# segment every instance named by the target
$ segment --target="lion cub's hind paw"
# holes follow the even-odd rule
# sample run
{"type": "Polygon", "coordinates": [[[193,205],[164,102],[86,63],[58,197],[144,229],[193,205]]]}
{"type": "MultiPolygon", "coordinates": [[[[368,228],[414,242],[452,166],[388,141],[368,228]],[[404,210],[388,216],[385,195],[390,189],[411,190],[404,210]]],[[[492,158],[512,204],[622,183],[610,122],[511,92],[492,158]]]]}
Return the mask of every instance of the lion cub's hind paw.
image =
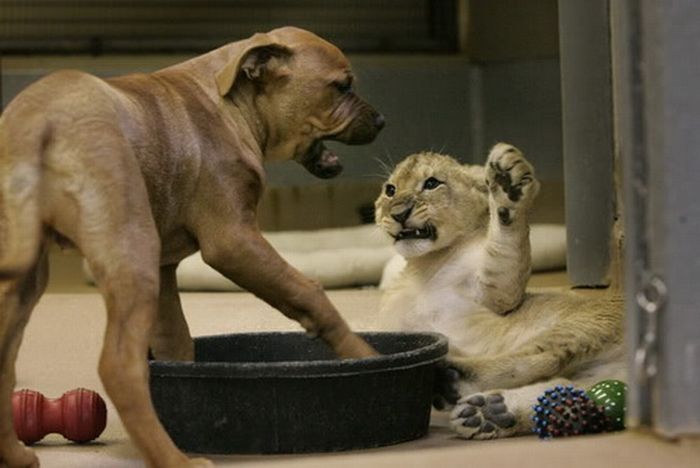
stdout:
{"type": "Polygon", "coordinates": [[[513,434],[516,423],[516,416],[509,411],[502,394],[498,393],[491,393],[487,395],[477,394],[461,399],[451,414],[451,428],[461,437],[467,439],[485,440],[506,437],[513,434]]]}

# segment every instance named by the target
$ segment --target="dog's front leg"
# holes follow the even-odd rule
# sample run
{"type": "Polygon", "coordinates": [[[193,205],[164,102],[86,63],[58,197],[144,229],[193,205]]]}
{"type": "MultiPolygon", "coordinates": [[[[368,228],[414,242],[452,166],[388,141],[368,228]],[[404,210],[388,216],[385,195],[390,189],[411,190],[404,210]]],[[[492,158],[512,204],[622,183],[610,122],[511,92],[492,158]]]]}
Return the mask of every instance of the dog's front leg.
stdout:
{"type": "Polygon", "coordinates": [[[322,338],[335,352],[341,358],[357,358],[377,355],[376,351],[352,331],[329,300],[319,284],[307,278],[291,266],[270,246],[257,229],[239,226],[234,230],[230,229],[227,235],[219,235],[199,240],[204,261],[232,281],[256,295],[289,317],[299,322],[309,334],[322,338]]]}
{"type": "Polygon", "coordinates": [[[176,276],[177,264],[160,267],[160,287],[158,311],[154,324],[150,345],[152,353],[156,359],[167,360],[190,361],[194,359],[194,346],[189,329],[183,313],[178,290],[176,276]]]}

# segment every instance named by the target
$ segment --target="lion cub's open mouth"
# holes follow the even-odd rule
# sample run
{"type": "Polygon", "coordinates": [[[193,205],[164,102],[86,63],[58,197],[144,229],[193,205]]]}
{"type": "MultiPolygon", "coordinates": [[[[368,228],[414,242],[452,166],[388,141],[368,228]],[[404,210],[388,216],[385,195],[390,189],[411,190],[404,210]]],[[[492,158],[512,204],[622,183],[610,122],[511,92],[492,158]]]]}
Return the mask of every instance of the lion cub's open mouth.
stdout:
{"type": "Polygon", "coordinates": [[[396,242],[403,240],[416,239],[429,239],[433,240],[433,241],[437,239],[437,231],[434,226],[428,224],[422,228],[408,229],[404,229],[400,231],[400,232],[393,236],[396,242]]]}

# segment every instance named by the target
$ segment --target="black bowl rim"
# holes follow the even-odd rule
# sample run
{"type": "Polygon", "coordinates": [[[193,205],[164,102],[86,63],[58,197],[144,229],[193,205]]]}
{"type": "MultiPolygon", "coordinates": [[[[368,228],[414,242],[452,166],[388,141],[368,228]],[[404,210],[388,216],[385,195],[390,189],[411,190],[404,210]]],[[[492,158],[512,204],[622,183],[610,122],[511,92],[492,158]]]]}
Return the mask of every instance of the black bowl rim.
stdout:
{"type": "MultiPolygon", "coordinates": [[[[432,332],[365,332],[357,334],[364,337],[392,336],[433,338],[432,342],[409,351],[366,358],[334,360],[288,361],[260,362],[196,362],[162,361],[153,360],[149,362],[151,376],[161,378],[226,378],[231,379],[266,378],[287,379],[317,377],[336,377],[406,369],[433,364],[444,359],[448,350],[448,340],[443,334],[432,332]]],[[[194,340],[223,339],[236,336],[260,337],[300,335],[306,336],[304,332],[263,332],[259,333],[243,333],[212,335],[198,337],[194,340]]]]}

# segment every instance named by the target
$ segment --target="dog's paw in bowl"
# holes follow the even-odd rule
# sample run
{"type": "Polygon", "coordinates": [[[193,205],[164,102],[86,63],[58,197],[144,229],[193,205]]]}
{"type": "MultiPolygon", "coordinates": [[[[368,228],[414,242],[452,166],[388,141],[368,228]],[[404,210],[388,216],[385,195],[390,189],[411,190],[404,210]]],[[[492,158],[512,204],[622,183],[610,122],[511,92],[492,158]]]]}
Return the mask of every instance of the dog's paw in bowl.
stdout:
{"type": "Polygon", "coordinates": [[[360,335],[382,355],[373,358],[338,360],[320,340],[311,340],[302,333],[246,333],[195,338],[195,362],[150,361],[152,399],[161,421],[179,448],[192,453],[289,453],[322,452],[377,447],[416,439],[426,434],[429,424],[435,366],[444,359],[447,352],[447,340],[443,335],[432,333],[364,333],[360,335]]]}

